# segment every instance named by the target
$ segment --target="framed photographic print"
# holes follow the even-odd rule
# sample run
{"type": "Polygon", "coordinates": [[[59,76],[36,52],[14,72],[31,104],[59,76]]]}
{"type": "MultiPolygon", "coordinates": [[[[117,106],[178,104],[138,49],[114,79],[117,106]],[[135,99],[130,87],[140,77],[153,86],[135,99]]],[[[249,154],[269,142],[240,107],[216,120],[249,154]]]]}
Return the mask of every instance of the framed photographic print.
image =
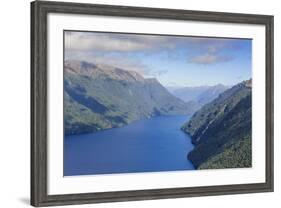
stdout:
{"type": "Polygon", "coordinates": [[[273,191],[273,16],[214,12],[71,3],[36,1],[31,3],[31,197],[31,205],[42,206],[137,200],[139,200],[273,191]]]}

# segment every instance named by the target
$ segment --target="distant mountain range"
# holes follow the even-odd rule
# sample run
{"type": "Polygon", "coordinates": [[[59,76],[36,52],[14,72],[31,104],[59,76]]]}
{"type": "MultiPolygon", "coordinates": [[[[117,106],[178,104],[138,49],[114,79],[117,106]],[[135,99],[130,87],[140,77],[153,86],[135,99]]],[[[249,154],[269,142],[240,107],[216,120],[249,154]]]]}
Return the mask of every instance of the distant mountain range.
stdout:
{"type": "Polygon", "coordinates": [[[160,115],[179,115],[190,114],[194,112],[193,107],[170,93],[154,78],[146,79],[134,71],[129,71],[110,66],[90,63],[81,61],[67,60],[64,65],[64,107],[65,135],[74,134],[87,133],[105,129],[123,126],[133,121],[160,115]]]}
{"type": "Polygon", "coordinates": [[[197,111],[187,123],[183,125],[182,130],[190,135],[195,146],[195,147],[188,155],[188,159],[191,160],[195,167],[199,169],[220,168],[227,168],[250,167],[252,163],[251,158],[251,143],[252,121],[252,83],[250,79],[236,85],[222,93],[213,101],[205,105],[198,111],[197,111]]]}
{"type": "Polygon", "coordinates": [[[216,84],[218,85],[211,86],[207,86],[187,87],[167,87],[168,90],[175,96],[181,99],[186,102],[191,103],[198,109],[207,103],[211,102],[214,99],[221,93],[228,89],[230,87],[220,84],[216,84]]]}

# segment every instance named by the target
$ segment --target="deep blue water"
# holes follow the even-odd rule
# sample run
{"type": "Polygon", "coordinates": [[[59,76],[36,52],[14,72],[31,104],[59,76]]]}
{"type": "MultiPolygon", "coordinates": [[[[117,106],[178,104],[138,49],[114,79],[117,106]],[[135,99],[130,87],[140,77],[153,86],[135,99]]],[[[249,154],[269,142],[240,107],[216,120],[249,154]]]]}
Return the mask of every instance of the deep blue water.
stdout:
{"type": "Polygon", "coordinates": [[[193,149],[190,137],[179,129],[189,118],[188,116],[162,116],[134,122],[124,127],[106,130],[95,133],[70,136],[65,136],[64,147],[64,176],[77,175],[106,174],[113,173],[122,173],[145,172],[163,171],[190,170],[194,168],[191,162],[187,159],[187,153],[193,149]]]}

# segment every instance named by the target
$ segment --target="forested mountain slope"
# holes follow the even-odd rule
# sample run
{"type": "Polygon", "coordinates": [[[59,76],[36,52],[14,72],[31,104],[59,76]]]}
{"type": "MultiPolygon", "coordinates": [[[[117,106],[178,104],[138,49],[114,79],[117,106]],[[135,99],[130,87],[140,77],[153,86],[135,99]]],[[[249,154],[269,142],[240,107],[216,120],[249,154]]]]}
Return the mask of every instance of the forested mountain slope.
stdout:
{"type": "Polygon", "coordinates": [[[251,80],[247,80],[232,87],[221,94],[215,100],[208,104],[207,104],[194,114],[190,121],[183,125],[182,130],[189,134],[192,138],[192,142],[195,144],[195,148],[188,154],[188,159],[190,159],[196,168],[200,169],[213,168],[223,168],[246,167],[251,167],[251,143],[252,121],[252,93],[251,80]]]}
{"type": "Polygon", "coordinates": [[[96,64],[79,61],[66,61],[64,67],[64,107],[65,135],[94,132],[99,130],[123,126],[135,120],[161,115],[174,115],[191,114],[193,111],[192,107],[187,104],[183,101],[169,93],[156,79],[144,79],[141,75],[134,71],[130,71],[110,66],[96,64]]]}

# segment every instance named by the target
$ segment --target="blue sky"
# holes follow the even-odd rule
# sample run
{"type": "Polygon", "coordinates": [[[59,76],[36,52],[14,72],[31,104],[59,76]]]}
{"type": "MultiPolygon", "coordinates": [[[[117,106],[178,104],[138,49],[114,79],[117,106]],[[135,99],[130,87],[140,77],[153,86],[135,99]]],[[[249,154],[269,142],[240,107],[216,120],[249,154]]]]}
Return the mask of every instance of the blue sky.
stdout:
{"type": "Polygon", "coordinates": [[[89,32],[65,32],[65,58],[91,62],[100,64],[104,64],[138,72],[147,78],[154,77],[158,79],[160,83],[166,86],[173,86],[177,87],[211,85],[219,84],[232,85],[247,79],[251,78],[252,58],[252,41],[248,39],[237,39],[215,38],[201,37],[145,35],[111,33],[89,32]]]}

